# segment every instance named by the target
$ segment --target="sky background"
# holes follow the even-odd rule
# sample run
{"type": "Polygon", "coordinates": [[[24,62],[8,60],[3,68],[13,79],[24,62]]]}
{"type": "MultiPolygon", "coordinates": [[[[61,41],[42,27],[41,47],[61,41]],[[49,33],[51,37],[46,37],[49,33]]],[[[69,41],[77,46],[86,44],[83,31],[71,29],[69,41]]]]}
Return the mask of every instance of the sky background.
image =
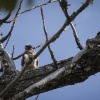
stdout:
{"type": "MultiPolygon", "coordinates": [[[[13,46],[14,44],[15,49],[14,53],[14,57],[18,56],[20,54],[24,51],[24,48],[25,44],[29,43],[33,45],[31,46],[36,46],[40,44],[45,41],[45,37],[43,29],[42,19],[41,15],[40,8],[36,8],[38,9],[31,10],[31,11],[21,15],[17,20],[10,40],[8,45],[7,45],[6,49],[10,55],[12,52],[13,46]]],[[[45,93],[41,93],[39,96],[38,100],[100,100],[100,73],[98,73],[90,77],[84,82],[75,84],[75,85],[66,86],[61,88],[50,91],[45,93]]],[[[100,0],[94,0],[94,4],[85,9],[82,13],[79,14],[73,22],[73,24],[77,24],[76,25],[75,27],[79,37],[80,41],[84,47],[87,39],[95,37],[96,33],[100,31],[100,10],[99,12],[100,6],[100,0]]],[[[75,42],[71,28],[70,28],[64,32],[62,32],[64,33],[60,36],[61,37],[51,44],[51,47],[57,60],[57,61],[69,58],[70,57],[75,56],[79,51],[75,42]]],[[[60,8],[58,3],[56,2],[57,3],[52,3],[45,6],[43,6],[45,21],[48,34],[49,38],[50,37],[58,31],[63,24],[65,20],[65,17],[60,8]]],[[[48,49],[45,49],[42,54],[38,57],[39,59],[39,65],[40,67],[47,64],[52,63],[52,60],[48,51],[48,49]]],[[[68,0],[71,5],[70,7],[69,5],[68,11],[70,15],[80,7],[85,0],[78,0],[72,1],[74,0],[68,0]]],[[[10,28],[12,24],[3,24],[2,27],[2,32],[4,36],[8,33],[10,28]]],[[[21,59],[19,59],[15,61],[16,66],[18,70],[21,70],[21,59]]],[[[36,0],[35,4],[31,5],[31,6],[43,3],[49,1],[47,0],[36,0]]],[[[22,11],[27,10],[25,9],[31,8],[28,6],[27,8],[26,5],[25,0],[23,3],[21,10],[22,11]]],[[[10,19],[14,17],[16,10],[16,8],[10,18],[10,19]]],[[[7,15],[5,14],[3,10],[2,13],[2,18],[7,15]]],[[[35,96],[33,97],[26,99],[28,100],[34,100],[35,96]]],[[[35,50],[37,51],[41,48],[39,48],[35,50]]],[[[4,44],[5,45],[6,41],[4,44]]]]}

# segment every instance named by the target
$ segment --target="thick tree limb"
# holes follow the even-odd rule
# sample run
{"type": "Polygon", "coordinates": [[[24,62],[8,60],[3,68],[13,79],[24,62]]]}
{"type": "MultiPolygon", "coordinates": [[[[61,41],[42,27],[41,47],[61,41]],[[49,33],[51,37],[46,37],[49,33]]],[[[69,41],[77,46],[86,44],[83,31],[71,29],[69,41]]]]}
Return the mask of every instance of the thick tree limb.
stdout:
{"type": "MultiPolygon", "coordinates": [[[[59,77],[57,76],[60,76],[65,70],[65,69],[69,70],[67,69],[70,68],[70,65],[69,65],[65,67],[63,67],[52,73],[38,82],[30,86],[23,91],[14,96],[12,99],[16,100],[21,99],[23,100],[24,99],[30,94],[38,88],[39,88],[47,84],[51,81],[57,78],[59,77]]],[[[69,72],[68,71],[68,73],[69,73],[69,72]]]]}
{"type": "MultiPolygon", "coordinates": [[[[35,87],[35,91],[29,92],[27,96],[26,94],[28,93],[26,92],[27,93],[23,96],[26,98],[30,96],[45,92],[50,90],[65,86],[70,85],[74,85],[76,83],[82,82],[84,81],[90,76],[98,72],[100,72],[100,62],[99,58],[100,52],[100,47],[95,47],[97,48],[89,49],[88,50],[86,53],[82,55],[80,59],[78,59],[78,60],[73,67],[69,67],[68,69],[64,68],[66,67],[71,63],[72,59],[72,58],[65,60],[61,61],[57,63],[58,67],[64,69],[64,72],[57,77],[56,77],[50,81],[48,81],[48,83],[36,88],[35,87]]],[[[55,68],[54,64],[50,64],[48,65],[43,66],[39,69],[41,70],[33,70],[25,73],[19,81],[20,82],[17,82],[14,86],[5,96],[5,100],[8,100],[6,99],[11,97],[15,98],[11,100],[17,99],[15,99],[18,93],[21,95],[24,95],[22,94],[24,93],[20,94],[21,91],[26,90],[27,87],[35,83],[36,83],[41,80],[47,76],[49,76],[51,74],[56,72],[57,70],[55,72],[55,68]]],[[[13,80],[14,77],[13,76],[9,78],[10,77],[4,76],[3,75],[0,79],[0,90],[1,92],[6,85],[7,83],[8,85],[10,81],[13,80]]],[[[23,100],[22,98],[21,100],[23,100]]]]}
{"type": "Polygon", "coordinates": [[[89,48],[94,49],[92,48],[97,48],[98,46],[99,44],[100,46],[100,32],[98,32],[95,38],[89,39],[86,41],[86,46],[77,54],[76,55],[72,60],[73,64],[74,63],[79,59],[87,52],[89,48]]]}
{"type": "Polygon", "coordinates": [[[16,67],[13,61],[8,53],[2,48],[0,48],[0,52],[2,52],[4,57],[4,59],[5,57],[8,62],[9,67],[8,68],[8,74],[10,74],[11,76],[12,72],[16,72],[16,67]]]}

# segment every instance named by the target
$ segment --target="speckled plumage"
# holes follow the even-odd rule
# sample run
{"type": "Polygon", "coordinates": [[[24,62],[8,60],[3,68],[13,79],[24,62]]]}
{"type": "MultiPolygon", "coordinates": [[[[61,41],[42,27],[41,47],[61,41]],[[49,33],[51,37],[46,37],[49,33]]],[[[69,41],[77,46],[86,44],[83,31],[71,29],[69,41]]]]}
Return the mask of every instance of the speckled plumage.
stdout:
{"type": "Polygon", "coordinates": [[[22,61],[21,62],[22,68],[26,66],[27,63],[31,62],[31,63],[26,70],[27,72],[27,70],[38,69],[38,59],[37,58],[34,60],[32,59],[35,54],[36,54],[34,50],[31,45],[26,45],[25,48],[25,52],[23,56],[22,57],[22,61]]]}

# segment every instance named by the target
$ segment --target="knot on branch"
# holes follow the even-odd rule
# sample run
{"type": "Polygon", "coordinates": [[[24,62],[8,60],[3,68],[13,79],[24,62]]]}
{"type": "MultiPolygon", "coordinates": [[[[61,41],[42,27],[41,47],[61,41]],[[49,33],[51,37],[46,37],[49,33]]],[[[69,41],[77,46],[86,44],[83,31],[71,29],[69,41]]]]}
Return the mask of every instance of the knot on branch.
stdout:
{"type": "Polygon", "coordinates": [[[86,45],[90,48],[94,48],[98,47],[99,44],[100,46],[100,32],[98,32],[95,38],[89,39],[86,41],[86,45]]]}
{"type": "MultiPolygon", "coordinates": [[[[80,67],[84,69],[88,67],[86,66],[90,66],[91,67],[89,68],[94,67],[93,69],[94,69],[100,68],[99,65],[100,67],[100,47],[95,47],[97,48],[92,48],[90,49],[83,55],[81,57],[77,62],[77,64],[81,65],[82,66],[80,67]]],[[[99,69],[99,70],[100,70],[100,69],[99,69]]]]}
{"type": "Polygon", "coordinates": [[[69,5],[67,0],[59,0],[60,4],[60,7],[61,5],[63,9],[68,9],[68,6],[70,6],[70,3],[69,5]]]}

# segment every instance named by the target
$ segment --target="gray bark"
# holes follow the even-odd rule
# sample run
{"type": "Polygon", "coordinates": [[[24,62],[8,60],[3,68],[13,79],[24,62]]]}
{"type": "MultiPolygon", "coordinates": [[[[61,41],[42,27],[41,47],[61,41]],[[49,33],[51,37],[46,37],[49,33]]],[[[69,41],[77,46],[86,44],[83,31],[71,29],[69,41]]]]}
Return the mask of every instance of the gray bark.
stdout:
{"type": "MultiPolygon", "coordinates": [[[[51,64],[40,67],[40,69],[38,70],[32,70],[24,73],[24,75],[22,77],[14,86],[5,96],[5,100],[7,100],[9,97],[11,100],[11,96],[12,98],[16,98],[18,95],[19,92],[19,95],[23,95],[22,92],[23,91],[31,85],[38,82],[39,81],[51,74],[60,69],[64,67],[65,69],[66,70],[62,73],[57,77],[56,77],[50,81],[43,85],[35,88],[35,92],[34,90],[29,93],[26,95],[24,93],[24,97],[20,98],[20,100],[24,100],[24,99],[33,95],[39,94],[44,92],[49,91],[53,89],[59,88],[64,86],[73,85],[77,83],[83,82],[84,81],[90,76],[98,72],[100,72],[100,47],[95,47],[97,48],[94,48],[87,50],[87,52],[80,57],[77,62],[75,62],[73,67],[71,67],[67,68],[68,65],[71,64],[72,58],[67,59],[57,62],[58,67],[59,69],[56,69],[54,64],[51,64]]],[[[17,75],[8,76],[4,75],[0,77],[0,93],[16,76],[17,75]]],[[[17,100],[19,98],[15,99],[17,100]]]]}

